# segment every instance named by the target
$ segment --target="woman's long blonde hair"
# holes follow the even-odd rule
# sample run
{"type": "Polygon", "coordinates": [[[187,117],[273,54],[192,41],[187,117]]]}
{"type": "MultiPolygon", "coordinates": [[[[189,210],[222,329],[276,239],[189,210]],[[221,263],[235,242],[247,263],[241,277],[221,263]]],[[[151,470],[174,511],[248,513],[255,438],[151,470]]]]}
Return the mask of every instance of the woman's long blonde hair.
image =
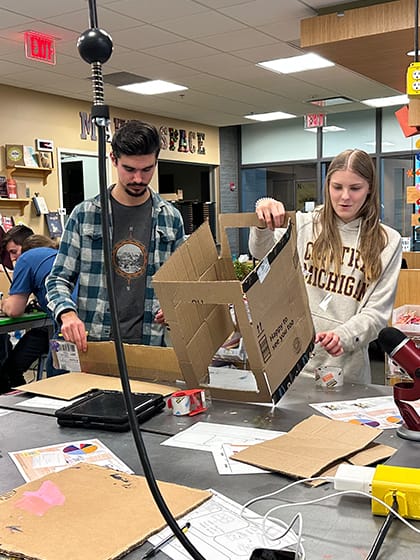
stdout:
{"type": "Polygon", "coordinates": [[[379,194],[374,163],[369,155],[364,150],[350,149],[342,152],[335,157],[329,167],[325,182],[324,203],[315,221],[314,230],[318,232],[313,247],[313,258],[314,266],[318,268],[323,267],[328,270],[333,264],[335,273],[340,273],[342,258],[342,244],[335,213],[331,201],[329,189],[332,174],[337,171],[350,170],[356,173],[369,183],[369,193],[357,217],[361,218],[360,235],[358,248],[364,263],[365,276],[368,281],[378,280],[382,272],[381,254],[388,241],[387,235],[379,220],[379,194]]]}

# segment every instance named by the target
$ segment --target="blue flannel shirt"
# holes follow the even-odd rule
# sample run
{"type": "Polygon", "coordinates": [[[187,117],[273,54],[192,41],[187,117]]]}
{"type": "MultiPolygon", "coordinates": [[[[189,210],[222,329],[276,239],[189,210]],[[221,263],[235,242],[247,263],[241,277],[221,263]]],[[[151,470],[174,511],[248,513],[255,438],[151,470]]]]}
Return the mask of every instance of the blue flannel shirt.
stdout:
{"type": "MultiPolygon", "coordinates": [[[[109,301],[107,294],[102,235],[100,196],[98,195],[92,199],[87,200],[76,206],[70,215],[66,224],[55,263],[46,281],[48,306],[57,321],[61,312],[72,310],[76,311],[79,317],[84,323],[88,332],[88,339],[98,341],[111,339],[111,319],[109,301]],[[77,304],[70,298],[78,278],[79,282],[77,304]]],[[[152,223],[147,266],[143,326],[141,344],[159,346],[164,346],[164,326],[154,322],[154,317],[160,306],[152,286],[152,277],[183,241],[185,236],[181,214],[172,204],[165,201],[156,193],[150,190],[152,199],[152,223]]]]}

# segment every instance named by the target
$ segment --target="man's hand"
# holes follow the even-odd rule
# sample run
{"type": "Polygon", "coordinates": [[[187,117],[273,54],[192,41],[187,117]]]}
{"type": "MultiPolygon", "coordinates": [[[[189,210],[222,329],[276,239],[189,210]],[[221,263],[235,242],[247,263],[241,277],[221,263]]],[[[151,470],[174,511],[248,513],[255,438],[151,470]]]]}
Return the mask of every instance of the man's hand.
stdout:
{"type": "Polygon", "coordinates": [[[66,341],[73,342],[77,347],[79,351],[86,352],[87,350],[87,336],[86,329],[84,323],[80,319],[75,311],[66,311],[60,315],[61,324],[61,332],[63,336],[66,341]]]}
{"type": "Polygon", "coordinates": [[[269,229],[274,230],[275,228],[282,227],[284,223],[285,217],[285,209],[283,203],[274,199],[270,198],[264,198],[257,202],[256,211],[257,216],[260,220],[264,221],[269,229]]]}
{"type": "Polygon", "coordinates": [[[344,353],[339,336],[333,332],[321,332],[316,334],[315,343],[319,343],[331,356],[336,357],[340,356],[344,353]]]}

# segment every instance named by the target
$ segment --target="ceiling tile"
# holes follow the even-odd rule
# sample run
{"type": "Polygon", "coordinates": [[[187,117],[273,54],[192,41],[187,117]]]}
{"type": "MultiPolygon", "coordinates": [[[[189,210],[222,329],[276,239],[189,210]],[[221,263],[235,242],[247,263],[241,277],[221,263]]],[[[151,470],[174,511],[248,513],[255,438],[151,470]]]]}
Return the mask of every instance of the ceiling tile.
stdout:
{"type": "Polygon", "coordinates": [[[197,14],[175,19],[160,21],[158,26],[171,32],[189,38],[197,39],[201,37],[208,36],[210,29],[214,34],[227,33],[240,29],[246,28],[246,26],[235,20],[222,15],[214,11],[209,11],[202,14],[197,14]]]}
{"type": "Polygon", "coordinates": [[[205,37],[200,37],[198,40],[203,44],[217,48],[222,51],[230,52],[241,49],[266,45],[275,43],[276,39],[254,29],[239,29],[241,30],[232,31],[228,33],[222,33],[205,37]]]}
{"type": "Polygon", "coordinates": [[[107,8],[130,17],[139,18],[143,21],[150,23],[156,23],[160,21],[165,20],[188,17],[192,15],[205,12],[206,8],[199,3],[192,0],[160,0],[147,1],[140,4],[139,0],[120,0],[116,2],[111,1],[107,4],[107,8]]]}

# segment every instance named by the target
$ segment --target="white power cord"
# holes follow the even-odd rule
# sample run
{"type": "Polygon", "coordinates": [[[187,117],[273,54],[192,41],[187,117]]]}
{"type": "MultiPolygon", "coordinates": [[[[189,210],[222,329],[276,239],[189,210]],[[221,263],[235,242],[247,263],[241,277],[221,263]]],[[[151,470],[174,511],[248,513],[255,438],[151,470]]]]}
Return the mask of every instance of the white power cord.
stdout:
{"type": "Polygon", "coordinates": [[[309,505],[322,502],[331,498],[344,495],[358,495],[366,497],[377,502],[383,506],[411,530],[420,535],[420,530],[411,523],[385,502],[364,490],[358,490],[359,487],[365,488],[369,486],[372,476],[371,470],[367,466],[366,470],[354,471],[350,478],[346,478],[343,470],[336,481],[335,477],[311,477],[295,481],[271,493],[260,496],[248,501],[242,508],[241,515],[246,518],[250,519],[245,512],[251,505],[267,499],[271,499],[276,496],[299,484],[317,481],[333,482],[339,488],[348,485],[349,489],[343,489],[321,497],[305,501],[299,502],[284,503],[269,509],[264,516],[263,525],[265,537],[271,541],[276,540],[284,536],[289,532],[296,538],[297,543],[295,553],[295,560],[303,560],[307,557],[301,542],[303,530],[302,525],[302,516],[299,511],[288,525],[283,521],[272,517],[272,514],[278,510],[290,507],[309,505]],[[270,537],[267,530],[265,528],[267,519],[276,523],[285,529],[280,536],[274,537],[270,537]],[[299,524],[298,535],[293,531],[292,527],[298,519],[299,524]]]}

